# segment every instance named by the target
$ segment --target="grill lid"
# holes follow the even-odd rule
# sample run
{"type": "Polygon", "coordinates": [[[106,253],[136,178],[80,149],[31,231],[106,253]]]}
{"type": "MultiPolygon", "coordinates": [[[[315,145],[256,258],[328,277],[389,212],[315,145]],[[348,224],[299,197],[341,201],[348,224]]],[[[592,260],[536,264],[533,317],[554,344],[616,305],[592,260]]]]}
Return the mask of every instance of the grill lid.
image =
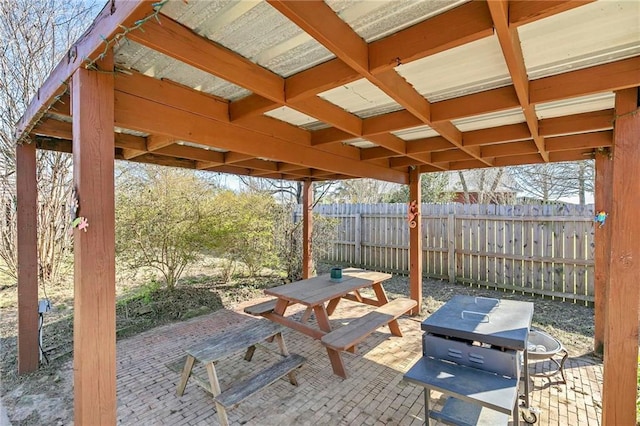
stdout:
{"type": "Polygon", "coordinates": [[[430,333],[485,343],[506,348],[521,350],[525,348],[533,313],[533,303],[480,297],[457,295],[421,323],[422,330],[430,333]]]}

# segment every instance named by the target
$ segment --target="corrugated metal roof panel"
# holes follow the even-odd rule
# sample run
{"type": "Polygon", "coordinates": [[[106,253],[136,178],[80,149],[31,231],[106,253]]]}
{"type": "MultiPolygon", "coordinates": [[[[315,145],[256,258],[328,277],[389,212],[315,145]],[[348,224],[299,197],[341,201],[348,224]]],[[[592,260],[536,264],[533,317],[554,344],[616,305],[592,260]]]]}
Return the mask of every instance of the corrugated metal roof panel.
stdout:
{"type": "Polygon", "coordinates": [[[396,67],[397,72],[414,86],[416,90],[432,102],[448,99],[505,86],[512,82],[497,37],[491,36],[406,64],[396,67]]]}
{"type": "Polygon", "coordinates": [[[204,1],[171,1],[163,7],[162,13],[174,19],[203,36],[282,76],[286,77],[331,59],[335,56],[323,46],[308,35],[266,2],[225,0],[212,2],[204,1]]]}
{"type": "Polygon", "coordinates": [[[219,152],[224,153],[229,151],[205,145],[195,143],[186,141],[178,141],[177,144],[201,149],[211,151],[219,152]]]}
{"type": "Polygon", "coordinates": [[[529,78],[534,79],[634,56],[640,54],[640,1],[600,1],[585,5],[560,14],[525,25],[518,28],[525,62],[529,78]]]}
{"type": "Polygon", "coordinates": [[[412,140],[431,137],[440,135],[434,130],[428,126],[425,125],[408,129],[392,132],[396,136],[404,140],[412,140]]]}
{"type": "Polygon", "coordinates": [[[356,138],[358,139],[353,139],[345,141],[343,142],[346,144],[354,146],[360,148],[370,148],[379,146],[371,142],[361,138],[356,138]]]}
{"type": "Polygon", "coordinates": [[[592,95],[535,105],[536,113],[539,119],[551,118],[556,117],[602,110],[614,108],[615,102],[615,96],[613,92],[607,93],[600,93],[592,95]]]}
{"type": "Polygon", "coordinates": [[[141,137],[148,137],[149,135],[150,134],[144,132],[132,130],[115,126],[114,125],[114,130],[116,133],[120,133],[130,135],[141,137]]]}
{"type": "Polygon", "coordinates": [[[167,79],[191,88],[217,96],[232,101],[242,98],[252,93],[241,87],[228,82],[196,68],[176,60],[156,51],[147,48],[135,42],[127,40],[119,45],[115,50],[114,57],[116,65],[126,68],[136,70],[146,75],[161,79],[167,79]]]}
{"type": "Polygon", "coordinates": [[[459,119],[451,122],[462,132],[484,129],[494,127],[527,122],[521,108],[513,109],[459,119]]]}
{"type": "Polygon", "coordinates": [[[326,2],[338,15],[344,21],[367,42],[382,38],[420,22],[432,16],[437,15],[464,3],[470,0],[430,0],[426,1],[404,0],[383,1],[361,0],[326,0],[326,2]]]}
{"type": "Polygon", "coordinates": [[[285,106],[268,111],[264,115],[301,127],[303,127],[318,124],[318,120],[312,117],[285,106]]]}
{"type": "Polygon", "coordinates": [[[365,79],[361,79],[352,83],[346,84],[320,94],[318,96],[362,118],[393,112],[402,109],[402,107],[375,85],[365,79]]]}

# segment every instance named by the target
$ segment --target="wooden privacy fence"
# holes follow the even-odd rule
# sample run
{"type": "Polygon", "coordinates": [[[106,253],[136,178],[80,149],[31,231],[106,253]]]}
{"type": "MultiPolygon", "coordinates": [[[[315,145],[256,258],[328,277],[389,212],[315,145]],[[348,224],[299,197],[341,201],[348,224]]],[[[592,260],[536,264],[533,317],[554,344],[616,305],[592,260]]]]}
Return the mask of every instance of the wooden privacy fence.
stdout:
{"type": "MultiPolygon", "coordinates": [[[[556,205],[466,205],[460,204],[432,205],[422,204],[423,246],[423,274],[429,277],[470,284],[475,284],[584,302],[594,302],[594,206],[556,205]]],[[[333,249],[326,261],[340,264],[357,266],[390,272],[406,274],[409,270],[409,233],[406,204],[346,205],[318,205],[313,212],[338,219],[337,239],[333,241],[333,249]]]]}

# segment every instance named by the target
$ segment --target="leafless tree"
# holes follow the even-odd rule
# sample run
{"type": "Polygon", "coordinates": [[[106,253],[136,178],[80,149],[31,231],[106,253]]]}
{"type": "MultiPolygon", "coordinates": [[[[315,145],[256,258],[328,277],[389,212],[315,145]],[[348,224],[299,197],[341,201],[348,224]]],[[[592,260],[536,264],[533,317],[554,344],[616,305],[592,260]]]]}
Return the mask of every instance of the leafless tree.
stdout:
{"type": "MultiPolygon", "coordinates": [[[[16,273],[16,226],[15,173],[15,145],[13,132],[14,126],[41,85],[67,49],[84,31],[98,10],[95,3],[79,0],[52,0],[42,1],[18,0],[10,1],[2,0],[0,4],[0,188],[2,224],[0,228],[2,243],[0,247],[0,271],[15,279],[16,273]]],[[[71,245],[64,229],[67,224],[66,205],[71,178],[71,157],[67,154],[44,152],[38,152],[38,225],[39,277],[42,283],[55,282],[60,271],[61,260],[71,245]]]]}
{"type": "Polygon", "coordinates": [[[578,196],[582,205],[586,202],[586,193],[593,192],[594,172],[593,160],[564,163],[549,163],[534,165],[513,167],[509,170],[514,182],[514,188],[526,195],[544,201],[556,201],[565,197],[578,196]]]}
{"type": "Polygon", "coordinates": [[[384,197],[390,193],[400,188],[400,185],[378,180],[368,179],[353,179],[340,181],[328,197],[329,202],[358,203],[362,203],[369,204],[383,202],[384,197]]]}
{"type": "Polygon", "coordinates": [[[457,176],[459,187],[454,189],[462,191],[465,203],[475,202],[479,204],[508,204],[514,201],[513,191],[507,188],[507,184],[510,180],[505,168],[500,167],[492,169],[480,169],[465,171],[458,171],[457,176]]]}
{"type": "MultiPolygon", "coordinates": [[[[255,191],[268,193],[279,198],[281,202],[286,203],[301,204],[303,199],[303,182],[299,181],[290,181],[240,176],[239,178],[244,187],[250,191],[255,191]]],[[[313,193],[314,205],[325,199],[337,185],[337,181],[328,181],[324,182],[315,182],[313,185],[313,193]]]]}

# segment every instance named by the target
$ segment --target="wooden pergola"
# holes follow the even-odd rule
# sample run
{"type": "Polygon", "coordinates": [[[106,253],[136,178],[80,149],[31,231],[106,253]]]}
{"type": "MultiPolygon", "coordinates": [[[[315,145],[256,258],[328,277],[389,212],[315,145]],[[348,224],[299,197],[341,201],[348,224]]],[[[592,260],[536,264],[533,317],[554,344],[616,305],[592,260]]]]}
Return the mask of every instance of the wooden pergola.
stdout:
{"type": "MultiPolygon", "coordinates": [[[[111,0],[43,84],[16,127],[17,163],[19,296],[18,367],[22,374],[38,368],[36,192],[36,149],[72,152],[80,214],[90,222],[88,233],[75,230],[74,361],[75,420],[77,424],[116,424],[114,192],[114,158],[234,174],[304,181],[304,271],[310,271],[311,184],[315,181],[365,177],[410,185],[410,200],[420,200],[420,174],[439,171],[578,160],[596,158],[596,208],[610,213],[605,226],[596,230],[596,275],[595,346],[604,351],[603,421],[604,425],[635,425],[639,303],[638,267],[640,224],[640,118],[638,114],[640,77],[640,9],[637,1],[476,1],[454,0],[411,2],[278,1],[207,2],[111,0]]],[[[421,229],[420,222],[410,230],[411,297],[422,301],[421,229]]]]}

